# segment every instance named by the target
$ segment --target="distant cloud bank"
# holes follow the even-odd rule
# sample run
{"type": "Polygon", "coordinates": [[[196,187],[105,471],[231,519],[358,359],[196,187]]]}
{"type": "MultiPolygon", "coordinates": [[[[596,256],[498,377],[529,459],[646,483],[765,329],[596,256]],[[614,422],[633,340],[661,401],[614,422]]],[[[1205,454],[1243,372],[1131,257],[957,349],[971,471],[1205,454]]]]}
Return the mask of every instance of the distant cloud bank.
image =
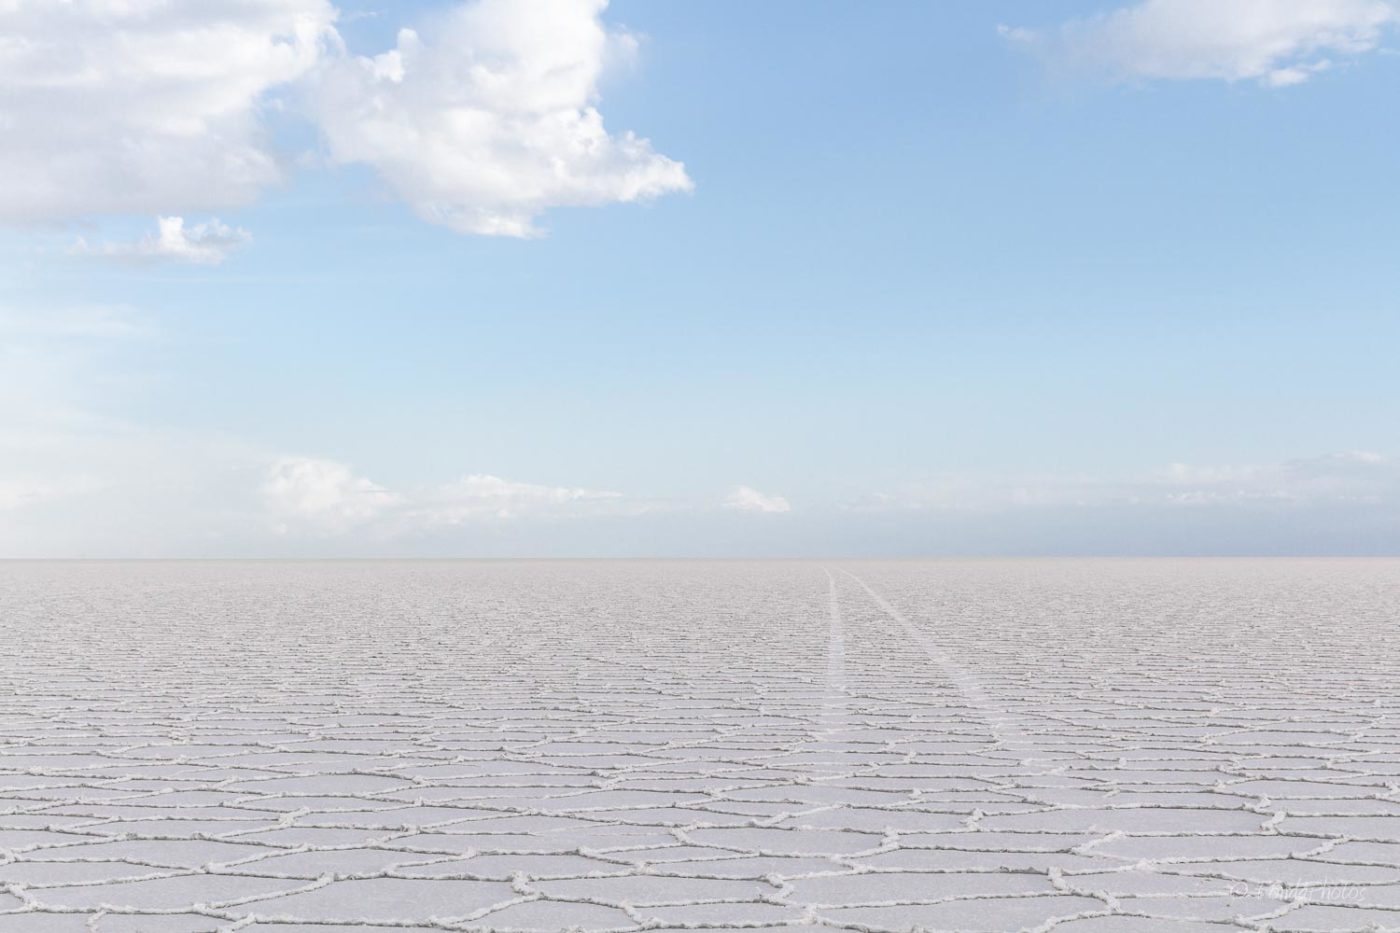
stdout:
{"type": "Polygon", "coordinates": [[[334,535],[377,525],[379,532],[392,535],[481,521],[566,517],[572,514],[588,515],[614,511],[612,506],[629,507],[620,493],[513,481],[486,474],[472,474],[430,489],[396,493],[355,473],[350,466],[331,460],[302,457],[280,458],[268,466],[260,489],[261,503],[271,519],[271,528],[279,535],[304,533],[334,535]]]}
{"type": "Polygon", "coordinates": [[[725,501],[726,507],[736,511],[767,513],[785,513],[791,511],[791,507],[787,499],[781,496],[767,495],[747,486],[739,486],[731,492],[725,501]]]}
{"type": "Polygon", "coordinates": [[[895,486],[836,496],[805,491],[800,510],[784,495],[739,484],[720,497],[702,488],[658,498],[643,491],[572,484],[564,477],[501,477],[470,463],[425,484],[394,481],[328,456],[293,455],[219,433],[149,427],[106,414],[115,371],[140,372],[143,350],[164,337],[139,314],[116,307],[25,313],[0,308],[0,513],[0,557],[88,556],[389,555],[417,556],[783,554],[1190,553],[1204,546],[1218,553],[1376,553],[1400,551],[1400,458],[1393,452],[1355,451],[1251,465],[1166,465],[1131,475],[926,475],[895,486]]]}
{"type": "Polygon", "coordinates": [[[1253,466],[1196,466],[1177,463],[1134,477],[1047,475],[992,479],[951,477],[914,483],[897,490],[882,492],[848,507],[868,511],[908,510],[993,512],[1020,509],[1077,508],[1156,508],[1201,509],[1216,505],[1274,507],[1333,505],[1370,505],[1400,508],[1400,459],[1370,452],[1354,451],[1253,466]]]}
{"type": "Polygon", "coordinates": [[[1057,29],[1037,30],[1016,26],[1001,26],[1002,34],[1009,40],[1056,63],[1100,72],[1113,79],[1211,79],[1227,81],[1255,81],[1274,87],[1299,84],[1342,61],[1378,49],[1385,35],[1400,22],[1400,6],[1388,0],[1144,0],[1138,3],[1095,16],[1074,20],[1057,29]]]}
{"type": "Polygon", "coordinates": [[[85,239],[79,239],[72,252],[131,262],[170,260],[207,265],[219,265],[233,252],[252,242],[252,234],[247,230],[231,227],[214,218],[188,227],[181,217],[157,217],[157,234],[128,242],[106,242],[89,245],[85,239]]]}

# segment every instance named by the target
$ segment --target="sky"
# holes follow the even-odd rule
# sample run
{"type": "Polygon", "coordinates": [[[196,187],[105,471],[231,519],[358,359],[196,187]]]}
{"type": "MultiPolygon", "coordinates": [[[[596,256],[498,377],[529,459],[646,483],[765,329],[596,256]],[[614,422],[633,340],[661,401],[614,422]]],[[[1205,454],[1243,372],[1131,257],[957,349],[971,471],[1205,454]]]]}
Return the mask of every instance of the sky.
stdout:
{"type": "Polygon", "coordinates": [[[537,0],[126,0],[0,1],[0,557],[482,557],[1400,553],[1400,274],[1399,95],[1400,3],[1386,0],[1177,0],[917,3],[537,0]]]}

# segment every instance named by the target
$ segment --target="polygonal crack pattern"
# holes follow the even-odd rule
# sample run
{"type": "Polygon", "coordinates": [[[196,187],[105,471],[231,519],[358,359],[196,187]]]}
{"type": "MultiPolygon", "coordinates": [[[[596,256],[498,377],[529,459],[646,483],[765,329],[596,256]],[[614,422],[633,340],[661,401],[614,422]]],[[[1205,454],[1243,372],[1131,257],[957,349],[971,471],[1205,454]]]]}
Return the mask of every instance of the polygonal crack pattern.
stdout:
{"type": "Polygon", "coordinates": [[[1392,637],[1400,611],[1400,563],[1383,561],[952,561],[883,563],[33,563],[0,565],[0,933],[113,933],[652,930],[1049,931],[1400,930],[1400,650],[1392,637]]]}

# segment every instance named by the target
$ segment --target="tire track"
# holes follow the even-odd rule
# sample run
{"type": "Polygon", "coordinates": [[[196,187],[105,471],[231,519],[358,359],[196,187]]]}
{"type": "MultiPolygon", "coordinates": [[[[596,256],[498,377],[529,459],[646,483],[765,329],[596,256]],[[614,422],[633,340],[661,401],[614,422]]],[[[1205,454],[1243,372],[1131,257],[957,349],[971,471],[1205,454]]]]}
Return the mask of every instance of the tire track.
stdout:
{"type": "Polygon", "coordinates": [[[929,659],[945,679],[951,683],[991,734],[997,746],[1015,754],[1022,764],[1028,767],[1037,767],[1034,762],[1049,762],[1052,769],[1056,758],[1043,752],[1034,740],[1017,725],[1014,717],[989,696],[975,675],[952,659],[946,651],[859,576],[843,568],[838,568],[840,572],[857,584],[886,615],[901,627],[906,635],[929,659]]]}
{"type": "Polygon", "coordinates": [[[825,692],[821,721],[821,733],[828,737],[846,726],[848,720],[849,698],[846,672],[845,651],[845,629],[839,601],[839,595],[835,576],[828,570],[822,568],[828,579],[828,597],[829,633],[825,692]]]}

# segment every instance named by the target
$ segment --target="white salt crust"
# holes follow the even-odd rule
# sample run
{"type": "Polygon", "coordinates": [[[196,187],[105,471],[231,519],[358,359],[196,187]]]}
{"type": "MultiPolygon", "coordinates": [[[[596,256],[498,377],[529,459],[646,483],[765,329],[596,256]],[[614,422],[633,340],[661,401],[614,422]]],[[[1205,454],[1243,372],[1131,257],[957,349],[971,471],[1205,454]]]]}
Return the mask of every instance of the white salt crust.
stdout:
{"type": "Polygon", "coordinates": [[[112,933],[653,930],[1049,931],[1400,930],[1400,649],[1400,563],[1380,561],[1049,561],[1045,562],[705,563],[0,564],[0,933],[112,933]]]}

